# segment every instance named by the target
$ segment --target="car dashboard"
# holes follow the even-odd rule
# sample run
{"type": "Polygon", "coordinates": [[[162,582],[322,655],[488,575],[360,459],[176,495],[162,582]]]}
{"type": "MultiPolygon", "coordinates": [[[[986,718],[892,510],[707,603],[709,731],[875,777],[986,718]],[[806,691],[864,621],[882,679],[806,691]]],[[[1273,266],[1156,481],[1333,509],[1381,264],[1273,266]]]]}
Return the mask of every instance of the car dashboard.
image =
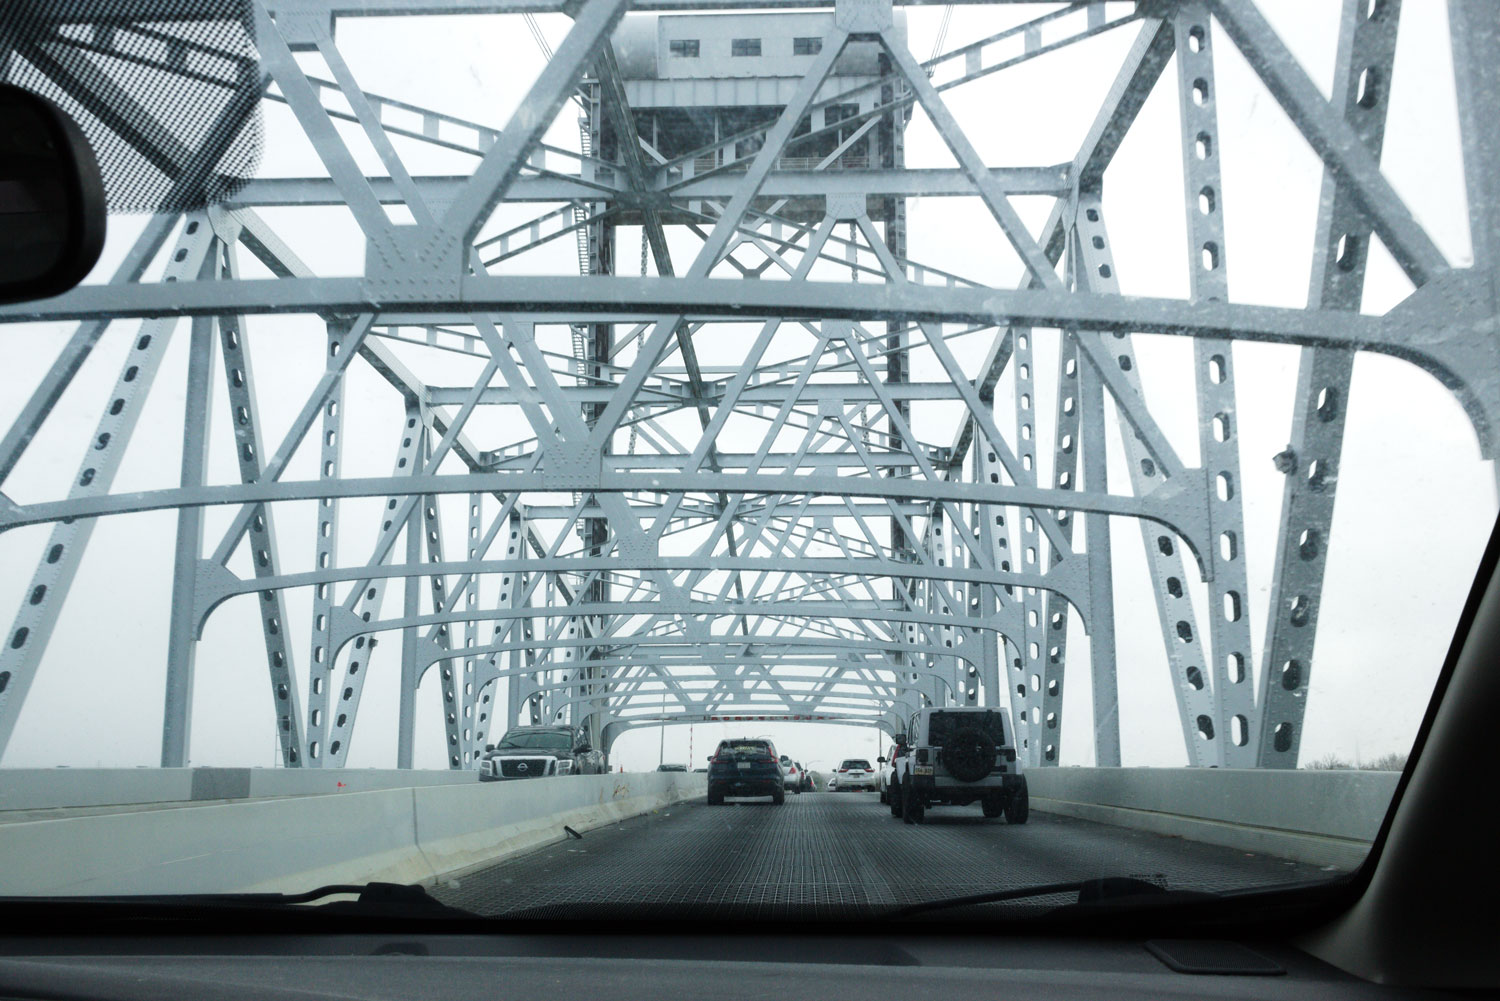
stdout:
{"type": "Polygon", "coordinates": [[[322,998],[367,999],[581,996],[741,1001],[795,995],[901,1001],[934,997],[1005,997],[1126,1000],[1187,996],[1253,1001],[1308,996],[1331,999],[1425,997],[1431,993],[1385,987],[1359,980],[1284,944],[1262,941],[1045,938],[950,934],[779,935],[759,935],[449,935],[129,938],[113,940],[101,949],[98,939],[0,940],[0,991],[9,998],[65,997],[88,1001],[129,1001],[175,997],[261,1001],[322,998]]]}

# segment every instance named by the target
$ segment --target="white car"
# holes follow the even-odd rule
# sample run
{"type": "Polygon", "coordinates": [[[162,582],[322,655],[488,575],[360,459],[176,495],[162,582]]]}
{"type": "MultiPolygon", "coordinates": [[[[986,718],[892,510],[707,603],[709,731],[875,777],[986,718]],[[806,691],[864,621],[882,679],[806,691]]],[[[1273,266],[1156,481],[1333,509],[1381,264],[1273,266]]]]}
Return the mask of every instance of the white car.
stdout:
{"type": "Polygon", "coordinates": [[[881,803],[888,803],[887,793],[892,783],[897,752],[901,745],[893,742],[885,755],[878,758],[877,789],[881,803]]]}
{"type": "Polygon", "coordinates": [[[803,791],[804,778],[802,769],[789,756],[783,755],[780,758],[780,764],[783,771],[783,789],[799,794],[803,791]]]}
{"type": "Polygon", "coordinates": [[[838,791],[872,790],[876,788],[877,776],[869,761],[862,759],[847,759],[841,762],[836,775],[838,791]]]}

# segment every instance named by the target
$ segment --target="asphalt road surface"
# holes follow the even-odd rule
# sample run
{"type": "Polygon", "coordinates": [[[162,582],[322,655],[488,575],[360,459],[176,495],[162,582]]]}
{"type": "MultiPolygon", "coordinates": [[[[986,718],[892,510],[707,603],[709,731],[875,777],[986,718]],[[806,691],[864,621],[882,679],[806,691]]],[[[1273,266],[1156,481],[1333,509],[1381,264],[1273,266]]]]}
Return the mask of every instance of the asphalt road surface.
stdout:
{"type": "MultiPolygon", "coordinates": [[[[529,917],[564,918],[592,908],[665,917],[686,908],[710,915],[831,917],[986,891],[1109,876],[1135,876],[1172,888],[1222,890],[1324,878],[1333,870],[1154,834],[1041,813],[1034,808],[1026,825],[982,817],[978,806],[929,808],[924,825],[907,825],[892,817],[874,793],[790,793],[781,807],[760,799],[710,807],[701,801],[680,804],[520,855],[433,888],[443,902],[488,916],[525,912],[529,917]]],[[[1076,896],[1039,899],[1023,906],[1042,908],[1072,901],[1076,896]]]]}

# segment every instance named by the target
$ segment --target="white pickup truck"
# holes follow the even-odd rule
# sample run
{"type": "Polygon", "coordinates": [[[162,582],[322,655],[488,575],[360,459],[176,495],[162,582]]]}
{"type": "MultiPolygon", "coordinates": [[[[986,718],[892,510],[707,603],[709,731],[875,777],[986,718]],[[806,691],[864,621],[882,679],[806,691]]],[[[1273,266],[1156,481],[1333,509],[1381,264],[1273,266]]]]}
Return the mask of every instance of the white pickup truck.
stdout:
{"type": "Polygon", "coordinates": [[[907,734],[897,735],[898,754],[892,764],[892,776],[885,796],[893,814],[909,823],[921,823],[927,806],[981,804],[985,817],[1005,816],[1010,824],[1025,824],[1029,813],[1027,786],[1007,709],[980,707],[923,708],[911,717],[907,734]]]}

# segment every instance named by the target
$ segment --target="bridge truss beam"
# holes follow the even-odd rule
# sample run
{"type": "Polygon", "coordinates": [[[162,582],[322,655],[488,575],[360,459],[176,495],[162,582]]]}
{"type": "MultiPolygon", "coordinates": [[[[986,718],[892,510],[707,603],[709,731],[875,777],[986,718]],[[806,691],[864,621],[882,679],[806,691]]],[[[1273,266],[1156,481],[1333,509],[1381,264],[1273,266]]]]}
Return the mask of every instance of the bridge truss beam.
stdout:
{"type": "MultiPolygon", "coordinates": [[[[1475,269],[1452,269],[1379,170],[1385,103],[1359,89],[1361,71],[1389,81],[1399,5],[1345,2],[1331,108],[1250,0],[1168,0],[1124,12],[1079,2],[919,63],[887,3],[838,2],[802,78],[761,123],[668,158],[640,136],[609,38],[627,12],[732,9],[729,0],[469,0],[438,5],[256,0],[261,98],[290,112],[312,152],[294,177],[253,180],[205,211],[152,217],[114,277],[47,301],[0,307],[0,322],[77,322],[77,330],[0,444],[0,490],[102,337],[137,339],[69,488],[0,492],[0,532],[45,525],[52,535],[0,652],[0,752],[15,727],[98,519],[162,509],[178,513],[162,765],[188,762],[195,656],[210,618],[248,594],[256,600],[282,764],[342,767],[372,690],[396,699],[396,732],[358,731],[413,765],[420,685],[438,666],[444,763],[467,768],[491,731],[542,719],[589,725],[603,746],[636,727],[738,719],[841,722],[893,730],[922,704],[1007,706],[1031,765],[1059,763],[1065,712],[1088,697],[1095,762],[1121,762],[1111,518],[1140,523],[1185,754],[1196,766],[1296,766],[1327,539],[1307,543],[1309,523],[1330,524],[1343,413],[1357,351],[1385,353],[1417,365],[1451,389],[1491,458],[1500,414],[1492,226],[1475,269]],[[1243,305],[1229,300],[1214,52],[1236,47],[1326,165],[1312,296],[1302,309],[1243,305]],[[571,12],[573,25],[507,123],[481,123],[363,88],[336,40],[341,21],[387,10],[410,14],[571,12]],[[1135,39],[1072,162],[994,167],[971,141],[985,125],[954,112],[956,89],[1110,31],[1135,39]],[[1105,168],[1175,58],[1190,268],[1188,299],[1123,297],[1106,221],[1105,168]],[[1288,474],[1264,664],[1253,665],[1233,348],[1247,341],[1302,349],[1293,450],[1306,461],[1288,474]],[[181,466],[149,488],[110,490],[137,419],[176,327],[188,329],[189,405],[181,466]],[[908,257],[906,198],[967,197],[1021,281],[1008,290],[908,257]],[[1190,339],[1200,466],[1179,456],[1140,375],[1137,334],[1190,339]],[[357,224],[362,274],[330,276],[304,262],[305,212],[342,206],[357,224]],[[390,476],[354,462],[356,381],[373,372],[397,421],[390,476]],[[324,359],[310,389],[275,364],[266,333],[293,316],[316,318],[324,359]],[[1384,244],[1418,291],[1384,317],[1360,313],[1365,253],[1373,237],[1384,244]],[[958,167],[908,169],[903,155],[906,118],[922,113],[958,167]],[[208,384],[224,378],[237,477],[215,481],[208,384]],[[542,135],[574,97],[584,114],[578,151],[544,143],[542,135]],[[849,45],[878,50],[880,74],[853,86],[834,67],[849,45]],[[261,417],[280,383],[303,387],[278,442],[261,417]],[[413,174],[406,163],[433,149],[472,160],[471,173],[413,174]],[[1088,632],[1089,686],[1068,675],[1070,621],[1088,632]],[[1033,234],[1011,199],[1052,197],[1049,221],[1033,234]],[[399,670],[377,678],[371,666],[381,637],[400,636],[399,670]],[[580,274],[558,273],[547,256],[561,239],[578,243],[580,274]],[[642,232],[640,274],[622,269],[624,229],[642,232]],[[310,506],[317,514],[311,540],[274,529],[310,506]],[[1190,573],[1210,595],[1205,629],[1185,594],[1190,573]],[[295,601],[309,602],[309,633],[287,637],[295,601]],[[832,136],[839,146],[808,169],[807,143],[832,136]],[[861,141],[881,154],[851,169],[840,158],[861,141]],[[1056,371],[1040,371],[1039,338],[1055,345],[1056,371]],[[824,114],[863,95],[853,118],[824,114]],[[1110,476],[1116,439],[1129,467],[1110,476]]],[[[195,0],[149,0],[123,16],[80,13],[16,53],[89,88],[89,65],[153,24],[204,17],[195,0]]],[[[1495,160],[1474,107],[1494,95],[1480,60],[1460,63],[1469,166],[1495,160]]],[[[117,138],[143,147],[162,131],[136,106],[117,138]]],[[[790,18],[813,0],[768,0],[790,18]]]]}

